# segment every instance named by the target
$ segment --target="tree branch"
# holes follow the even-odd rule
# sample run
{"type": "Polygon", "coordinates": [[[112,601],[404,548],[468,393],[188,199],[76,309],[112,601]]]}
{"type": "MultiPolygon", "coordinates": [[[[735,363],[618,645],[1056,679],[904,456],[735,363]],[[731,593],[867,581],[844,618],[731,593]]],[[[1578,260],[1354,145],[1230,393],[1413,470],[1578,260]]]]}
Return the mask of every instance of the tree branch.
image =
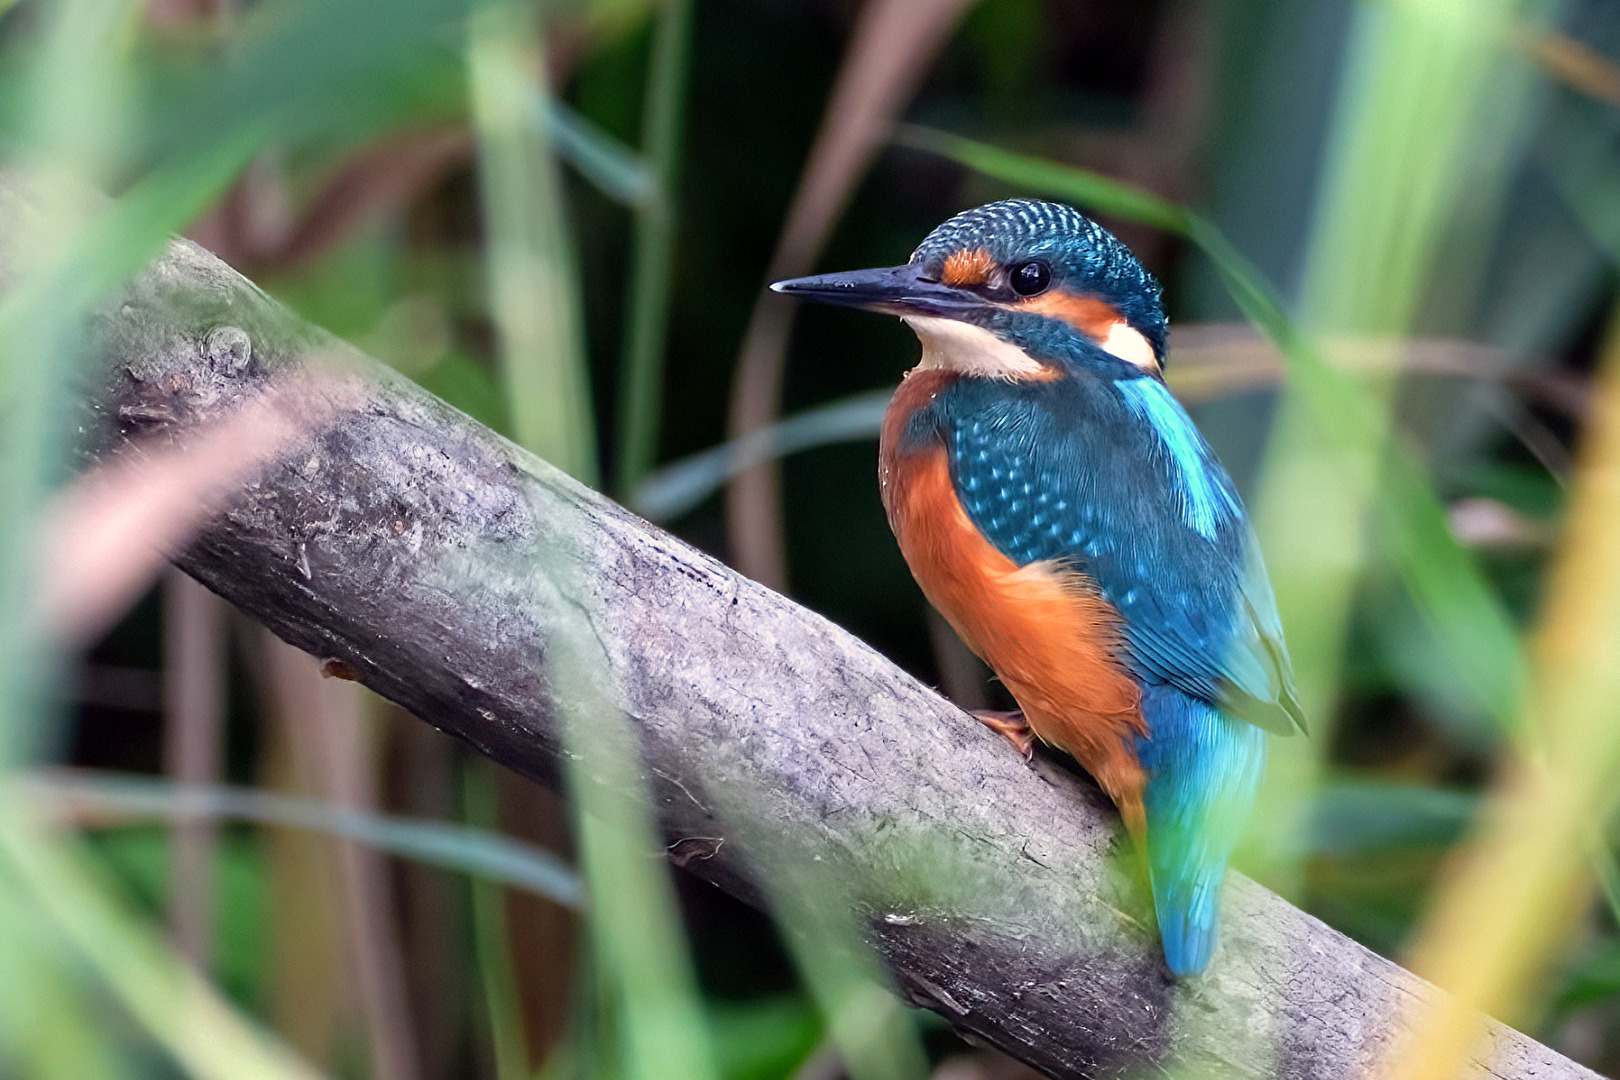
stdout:
{"type": "MultiPolygon", "coordinates": [[[[244,491],[177,560],[184,569],[297,647],[345,666],[376,691],[511,768],[551,782],[558,744],[546,668],[558,628],[587,621],[606,654],[607,692],[634,722],[673,860],[757,904],[750,857],[790,849],[833,871],[904,996],[1054,1077],[1111,1077],[1170,1064],[1229,1077],[1349,1078],[1370,1075],[1408,1035],[1438,991],[1236,874],[1227,889],[1221,946],[1208,976],[1178,983],[1165,971],[1148,906],[1111,808],[1095,787],[1044,761],[1032,771],[1001,741],[847,633],[647,524],[288,313],[198,246],[178,241],[93,322],[94,345],[106,363],[86,419],[95,456],[133,441],[167,438],[221,416],[319,358],[346,355],[338,374],[312,384],[324,401],[315,432],[244,491]],[[206,343],[224,325],[247,332],[252,358],[218,361],[206,343]]],[[[1488,1023],[1472,1069],[1502,1078],[1594,1075],[1522,1035],[1488,1023]]]]}

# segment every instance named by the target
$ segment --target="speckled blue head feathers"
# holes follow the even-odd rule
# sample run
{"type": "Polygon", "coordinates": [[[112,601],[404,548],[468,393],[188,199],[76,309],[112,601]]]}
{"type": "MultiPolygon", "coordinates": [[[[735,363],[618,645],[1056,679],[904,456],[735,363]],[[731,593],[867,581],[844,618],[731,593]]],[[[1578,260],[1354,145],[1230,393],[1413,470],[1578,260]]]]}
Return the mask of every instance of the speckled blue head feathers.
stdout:
{"type": "Polygon", "coordinates": [[[1011,199],[976,207],[953,216],[930,233],[913,253],[910,261],[928,273],[944,273],[951,257],[981,251],[988,255],[988,263],[1003,273],[1030,260],[1043,260],[1051,269],[1050,289],[1100,299],[1116,309],[1128,324],[1148,339],[1161,365],[1164,359],[1167,324],[1161,304],[1162,287],[1117,237],[1073,208],[1059,203],[1028,199],[1011,199]]]}
{"type": "Polygon", "coordinates": [[[1162,324],[1161,286],[1117,237],[1069,206],[1040,200],[1008,199],[961,212],[935,228],[912,253],[911,263],[942,270],[947,258],[962,251],[982,250],[1004,267],[1035,258],[1048,259],[1053,271],[1052,287],[1065,286],[1074,292],[1092,292],[1119,305],[1129,302],[1154,312],[1162,324]]]}
{"type": "MultiPolygon", "coordinates": [[[[1069,206],[1040,200],[1010,199],[961,212],[940,225],[923,240],[905,266],[803,278],[773,285],[779,291],[825,302],[888,312],[906,318],[927,342],[931,325],[937,339],[941,320],[977,327],[1029,359],[1030,364],[1058,369],[1080,367],[1117,379],[1158,373],[1164,361],[1167,331],[1159,284],[1117,237],[1069,206]]],[[[1000,367],[1016,371],[1022,364],[1013,359],[1000,367]]]]}

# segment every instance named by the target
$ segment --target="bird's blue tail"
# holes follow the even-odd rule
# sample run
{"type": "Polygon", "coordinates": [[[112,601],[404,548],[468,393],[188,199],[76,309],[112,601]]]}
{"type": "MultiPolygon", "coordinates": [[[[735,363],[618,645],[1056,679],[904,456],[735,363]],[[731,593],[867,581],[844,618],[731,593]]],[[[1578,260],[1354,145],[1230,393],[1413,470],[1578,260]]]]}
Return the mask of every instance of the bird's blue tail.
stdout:
{"type": "Polygon", "coordinates": [[[1156,912],[1168,967],[1179,976],[1197,975],[1206,969],[1214,949],[1220,892],[1228,861],[1248,819],[1265,756],[1265,732],[1171,687],[1145,686],[1142,709],[1151,734],[1138,742],[1138,754],[1148,777],[1144,798],[1147,852],[1156,912]]]}

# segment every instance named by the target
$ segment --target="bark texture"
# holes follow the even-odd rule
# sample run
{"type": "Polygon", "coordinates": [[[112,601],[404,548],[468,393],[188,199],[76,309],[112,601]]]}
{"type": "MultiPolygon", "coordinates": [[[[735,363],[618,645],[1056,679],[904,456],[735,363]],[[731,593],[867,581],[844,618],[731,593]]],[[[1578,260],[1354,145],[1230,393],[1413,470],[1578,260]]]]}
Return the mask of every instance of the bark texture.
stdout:
{"type": "MultiPolygon", "coordinates": [[[[399,377],[296,319],[199,247],[178,241],[93,322],[92,340],[105,365],[85,395],[90,456],[113,453],[131,441],[176,438],[315,363],[329,373],[316,385],[318,427],[239,496],[177,561],[185,570],[295,646],[348,668],[366,685],[509,767],[545,781],[555,777],[557,721],[548,664],[563,633],[587,635],[603,658],[589,677],[634,723],[672,860],[757,903],[757,855],[808,861],[842,892],[904,996],[1053,1077],[1112,1077],[1165,1067],[1200,1076],[1342,1080],[1371,1076],[1439,992],[1237,874],[1227,888],[1221,944],[1208,976],[1178,983],[1164,969],[1148,904],[1111,807],[1095,787],[1047,762],[1030,769],[1002,742],[842,629],[737,574],[578,484],[399,377]]],[[[1484,1021],[1473,1073],[1508,1078],[1594,1075],[1523,1035],[1484,1021]]]]}

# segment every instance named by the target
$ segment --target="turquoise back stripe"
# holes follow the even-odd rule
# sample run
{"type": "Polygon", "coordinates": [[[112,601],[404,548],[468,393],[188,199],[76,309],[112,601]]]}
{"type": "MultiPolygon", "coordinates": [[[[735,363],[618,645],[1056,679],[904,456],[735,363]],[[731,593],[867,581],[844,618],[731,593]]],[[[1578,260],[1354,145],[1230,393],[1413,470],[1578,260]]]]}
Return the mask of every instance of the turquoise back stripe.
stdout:
{"type": "Polygon", "coordinates": [[[1213,539],[1219,522],[1238,515],[1239,507],[1234,494],[1212,474],[1207,447],[1191,419],[1161,381],[1151,377],[1142,377],[1115,383],[1129,410],[1147,421],[1158,435],[1179,478],[1176,484],[1182,514],[1188,525],[1205,538],[1213,539]]]}

